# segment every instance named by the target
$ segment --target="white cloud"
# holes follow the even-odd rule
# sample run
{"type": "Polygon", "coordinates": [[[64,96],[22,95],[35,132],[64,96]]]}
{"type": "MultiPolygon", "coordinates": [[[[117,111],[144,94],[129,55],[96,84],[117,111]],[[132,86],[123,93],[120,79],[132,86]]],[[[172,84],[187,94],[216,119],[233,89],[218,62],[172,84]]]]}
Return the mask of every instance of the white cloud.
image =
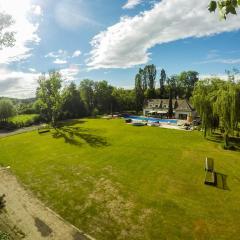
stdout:
{"type": "Polygon", "coordinates": [[[9,71],[8,69],[4,68],[0,68],[0,96],[3,96],[17,98],[25,98],[34,97],[38,84],[37,80],[40,75],[40,73],[33,73],[18,71],[9,71]]]}
{"type": "Polygon", "coordinates": [[[73,54],[72,57],[79,57],[81,55],[81,51],[80,50],[76,50],[73,54]]]}
{"type": "Polygon", "coordinates": [[[213,58],[211,59],[202,61],[195,63],[198,64],[205,64],[214,63],[229,64],[239,64],[240,62],[240,58],[213,58]]]}
{"type": "Polygon", "coordinates": [[[120,22],[112,26],[108,27],[105,31],[101,32],[91,40],[92,50],[90,53],[90,58],[87,62],[88,67],[93,69],[106,68],[127,68],[146,63],[150,60],[150,54],[149,50],[156,45],[187,38],[194,37],[203,37],[224,32],[228,32],[240,29],[240,16],[229,16],[227,21],[220,21],[217,13],[210,14],[207,9],[209,0],[204,0],[200,1],[196,0],[163,0],[159,3],[155,4],[152,9],[141,13],[133,17],[127,17],[121,18],[120,22]]]}
{"type": "MultiPolygon", "coordinates": [[[[36,91],[37,86],[38,88],[38,79],[41,74],[41,73],[36,72],[36,70],[31,68],[27,70],[31,71],[29,72],[17,71],[10,71],[9,69],[5,68],[1,67],[3,68],[0,68],[0,96],[3,96],[17,98],[26,98],[35,97],[36,91]]],[[[78,66],[74,64],[67,67],[69,68],[64,68],[59,70],[64,81],[63,85],[71,81],[73,81],[77,80],[77,77],[80,72],[80,70],[78,66]]]]}
{"type": "Polygon", "coordinates": [[[42,10],[40,6],[38,5],[32,5],[32,10],[34,14],[38,16],[42,15],[42,10]]]}
{"type": "Polygon", "coordinates": [[[74,81],[75,81],[77,76],[80,72],[80,70],[78,66],[74,64],[72,66],[71,64],[68,68],[62,69],[60,71],[61,75],[65,82],[74,81]]]}
{"type": "Polygon", "coordinates": [[[131,9],[138,5],[143,1],[141,0],[128,0],[126,4],[121,8],[126,9],[131,9]]]}
{"type": "Polygon", "coordinates": [[[60,49],[57,51],[49,52],[46,56],[45,54],[45,58],[66,58],[68,56],[68,52],[66,50],[60,49]]]}
{"type": "Polygon", "coordinates": [[[64,65],[62,64],[67,64],[67,61],[62,59],[57,58],[56,61],[55,59],[53,63],[55,64],[64,65]]]}
{"type": "Polygon", "coordinates": [[[36,69],[32,68],[27,69],[31,72],[36,72],[36,69]]]}
{"type": "Polygon", "coordinates": [[[40,11],[40,7],[35,4],[35,11],[32,11],[32,7],[31,0],[0,0],[0,7],[1,11],[4,11],[12,16],[15,22],[9,29],[17,33],[15,34],[16,42],[14,48],[5,48],[0,51],[0,63],[9,63],[13,61],[17,61],[28,58],[31,54],[31,48],[29,45],[33,43],[36,44],[40,42],[40,39],[37,33],[38,29],[38,23],[33,23],[30,19],[31,15],[36,13],[40,11]],[[37,8],[37,12],[36,11],[37,8]]]}

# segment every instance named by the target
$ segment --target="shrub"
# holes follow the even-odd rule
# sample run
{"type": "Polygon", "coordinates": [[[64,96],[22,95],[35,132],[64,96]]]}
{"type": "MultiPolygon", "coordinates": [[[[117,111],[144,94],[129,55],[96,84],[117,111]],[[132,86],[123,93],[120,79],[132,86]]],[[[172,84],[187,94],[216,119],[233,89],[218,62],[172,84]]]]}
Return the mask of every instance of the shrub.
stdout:
{"type": "Polygon", "coordinates": [[[99,115],[99,110],[96,108],[94,108],[92,112],[92,116],[95,117],[98,115],[99,115]]]}

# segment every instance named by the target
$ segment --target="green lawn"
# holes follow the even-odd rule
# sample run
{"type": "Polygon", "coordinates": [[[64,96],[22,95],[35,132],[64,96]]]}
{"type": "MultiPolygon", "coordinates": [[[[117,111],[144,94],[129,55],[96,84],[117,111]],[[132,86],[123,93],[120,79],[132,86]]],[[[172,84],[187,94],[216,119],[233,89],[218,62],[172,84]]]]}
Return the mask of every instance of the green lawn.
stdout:
{"type": "Polygon", "coordinates": [[[149,127],[135,127],[125,124],[123,120],[111,120],[87,119],[77,121],[57,131],[40,135],[36,132],[27,133],[6,138],[0,140],[0,164],[11,165],[13,171],[25,185],[31,189],[50,207],[55,210],[66,219],[97,239],[107,240],[124,239],[132,240],[139,239],[143,240],[154,239],[158,240],[165,239],[239,239],[240,231],[240,152],[224,151],[218,143],[204,140],[200,132],[188,132],[149,127]],[[219,183],[219,188],[203,184],[205,175],[204,168],[205,156],[214,158],[217,177],[221,184],[223,174],[227,175],[227,184],[224,191],[219,183]]]}

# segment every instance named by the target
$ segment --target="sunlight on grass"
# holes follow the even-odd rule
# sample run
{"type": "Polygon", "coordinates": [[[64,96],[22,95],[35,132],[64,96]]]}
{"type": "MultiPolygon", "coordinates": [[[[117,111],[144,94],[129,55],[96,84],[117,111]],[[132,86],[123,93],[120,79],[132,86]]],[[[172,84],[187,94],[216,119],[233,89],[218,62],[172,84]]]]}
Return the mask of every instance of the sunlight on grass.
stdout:
{"type": "Polygon", "coordinates": [[[239,176],[240,168],[239,162],[240,156],[239,152],[225,151],[216,143],[204,140],[200,132],[188,132],[157,128],[145,127],[140,128],[125,124],[122,120],[85,119],[77,121],[45,134],[39,135],[37,131],[14,136],[0,140],[0,165],[10,165],[19,179],[50,207],[55,210],[66,219],[97,239],[191,239],[236,239],[240,232],[238,224],[240,212],[237,207],[240,200],[240,180],[239,176]],[[227,183],[229,190],[204,185],[204,163],[206,155],[214,159],[216,171],[227,176],[227,183]]]}

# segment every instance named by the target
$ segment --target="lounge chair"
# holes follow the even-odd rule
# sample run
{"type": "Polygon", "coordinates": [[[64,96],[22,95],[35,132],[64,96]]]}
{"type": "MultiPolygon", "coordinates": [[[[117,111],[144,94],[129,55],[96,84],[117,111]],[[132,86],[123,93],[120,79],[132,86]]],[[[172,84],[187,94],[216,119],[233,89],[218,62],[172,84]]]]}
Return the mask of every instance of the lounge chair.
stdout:
{"type": "Polygon", "coordinates": [[[211,158],[207,158],[206,156],[205,165],[205,179],[204,183],[208,185],[215,185],[216,183],[216,181],[214,169],[214,160],[211,158]]]}
{"type": "Polygon", "coordinates": [[[206,157],[205,164],[205,171],[213,172],[214,170],[214,160],[211,158],[206,157]]]}

